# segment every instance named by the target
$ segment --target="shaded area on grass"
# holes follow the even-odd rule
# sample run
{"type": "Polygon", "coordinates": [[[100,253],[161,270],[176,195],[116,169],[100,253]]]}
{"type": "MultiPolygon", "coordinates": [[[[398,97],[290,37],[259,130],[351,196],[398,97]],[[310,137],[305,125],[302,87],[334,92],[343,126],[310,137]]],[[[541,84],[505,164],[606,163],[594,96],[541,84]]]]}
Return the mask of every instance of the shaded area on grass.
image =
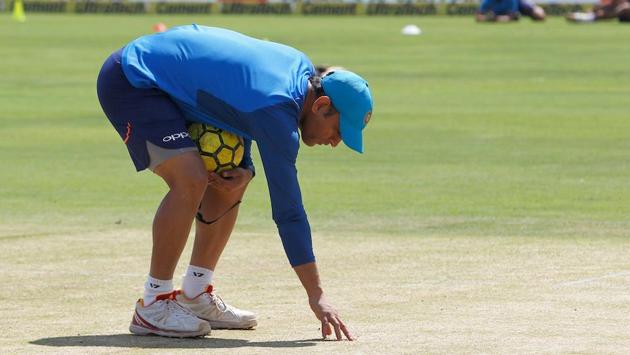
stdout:
{"type": "Polygon", "coordinates": [[[117,347],[140,348],[192,349],[199,348],[232,348],[251,347],[274,348],[298,348],[315,346],[317,342],[324,341],[320,339],[290,340],[258,341],[251,342],[243,339],[229,339],[212,337],[187,339],[177,338],[169,338],[154,336],[136,336],[129,334],[112,334],[110,335],[85,335],[44,338],[31,341],[30,344],[47,346],[62,347],[117,347]]]}

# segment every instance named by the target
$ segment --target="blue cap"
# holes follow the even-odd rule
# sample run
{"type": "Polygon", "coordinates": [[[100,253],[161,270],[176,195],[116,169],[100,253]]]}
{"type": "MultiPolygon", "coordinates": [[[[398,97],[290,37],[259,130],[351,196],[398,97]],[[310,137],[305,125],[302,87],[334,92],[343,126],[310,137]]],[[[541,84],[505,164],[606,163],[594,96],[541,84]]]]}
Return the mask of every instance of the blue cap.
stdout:
{"type": "Polygon", "coordinates": [[[340,114],[340,128],[341,138],[348,147],[360,153],[363,153],[363,146],[362,131],[371,118],[373,102],[368,84],[363,78],[349,71],[339,70],[328,74],[321,79],[321,84],[326,96],[330,98],[333,105],[340,114]]]}

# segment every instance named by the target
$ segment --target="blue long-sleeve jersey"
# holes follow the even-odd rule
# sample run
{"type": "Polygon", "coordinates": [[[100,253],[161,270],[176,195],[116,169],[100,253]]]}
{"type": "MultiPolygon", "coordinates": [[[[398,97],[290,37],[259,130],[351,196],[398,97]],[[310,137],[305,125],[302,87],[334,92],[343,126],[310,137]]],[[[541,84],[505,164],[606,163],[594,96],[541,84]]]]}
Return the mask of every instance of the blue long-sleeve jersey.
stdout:
{"type": "MultiPolygon", "coordinates": [[[[302,52],[284,45],[256,39],[229,30],[195,25],[176,27],[166,32],[141,37],[128,44],[123,50],[122,63],[123,70],[130,83],[136,88],[158,88],[169,94],[181,109],[187,120],[206,123],[225,129],[243,137],[248,148],[252,140],[256,142],[265,170],[271,201],[273,218],[277,225],[284,248],[291,265],[295,266],[314,261],[309,223],[303,205],[295,165],[299,147],[298,119],[307,94],[309,76],[314,74],[313,64],[302,52]]],[[[248,149],[245,159],[249,165],[251,161],[248,149]]]]}

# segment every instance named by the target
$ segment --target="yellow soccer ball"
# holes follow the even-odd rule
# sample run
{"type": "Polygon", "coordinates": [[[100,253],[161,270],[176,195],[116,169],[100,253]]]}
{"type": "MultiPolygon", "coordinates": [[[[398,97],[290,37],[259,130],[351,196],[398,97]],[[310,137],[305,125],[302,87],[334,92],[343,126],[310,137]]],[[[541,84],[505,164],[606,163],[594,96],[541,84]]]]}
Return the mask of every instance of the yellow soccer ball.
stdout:
{"type": "Polygon", "coordinates": [[[202,159],[208,171],[220,172],[236,168],[241,163],[244,153],[244,143],[242,138],[224,130],[206,124],[198,123],[194,123],[188,127],[191,138],[196,144],[202,159]]]}

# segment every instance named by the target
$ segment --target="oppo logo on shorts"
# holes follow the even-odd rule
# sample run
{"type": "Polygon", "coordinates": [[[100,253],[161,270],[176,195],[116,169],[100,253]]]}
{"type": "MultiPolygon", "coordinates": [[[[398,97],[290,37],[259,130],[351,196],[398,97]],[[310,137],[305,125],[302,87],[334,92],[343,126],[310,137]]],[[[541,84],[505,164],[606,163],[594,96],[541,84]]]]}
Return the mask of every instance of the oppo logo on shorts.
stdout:
{"type": "Polygon", "coordinates": [[[189,133],[187,132],[179,132],[181,133],[177,133],[163,137],[163,142],[168,142],[175,141],[175,140],[189,137],[189,133]]]}

